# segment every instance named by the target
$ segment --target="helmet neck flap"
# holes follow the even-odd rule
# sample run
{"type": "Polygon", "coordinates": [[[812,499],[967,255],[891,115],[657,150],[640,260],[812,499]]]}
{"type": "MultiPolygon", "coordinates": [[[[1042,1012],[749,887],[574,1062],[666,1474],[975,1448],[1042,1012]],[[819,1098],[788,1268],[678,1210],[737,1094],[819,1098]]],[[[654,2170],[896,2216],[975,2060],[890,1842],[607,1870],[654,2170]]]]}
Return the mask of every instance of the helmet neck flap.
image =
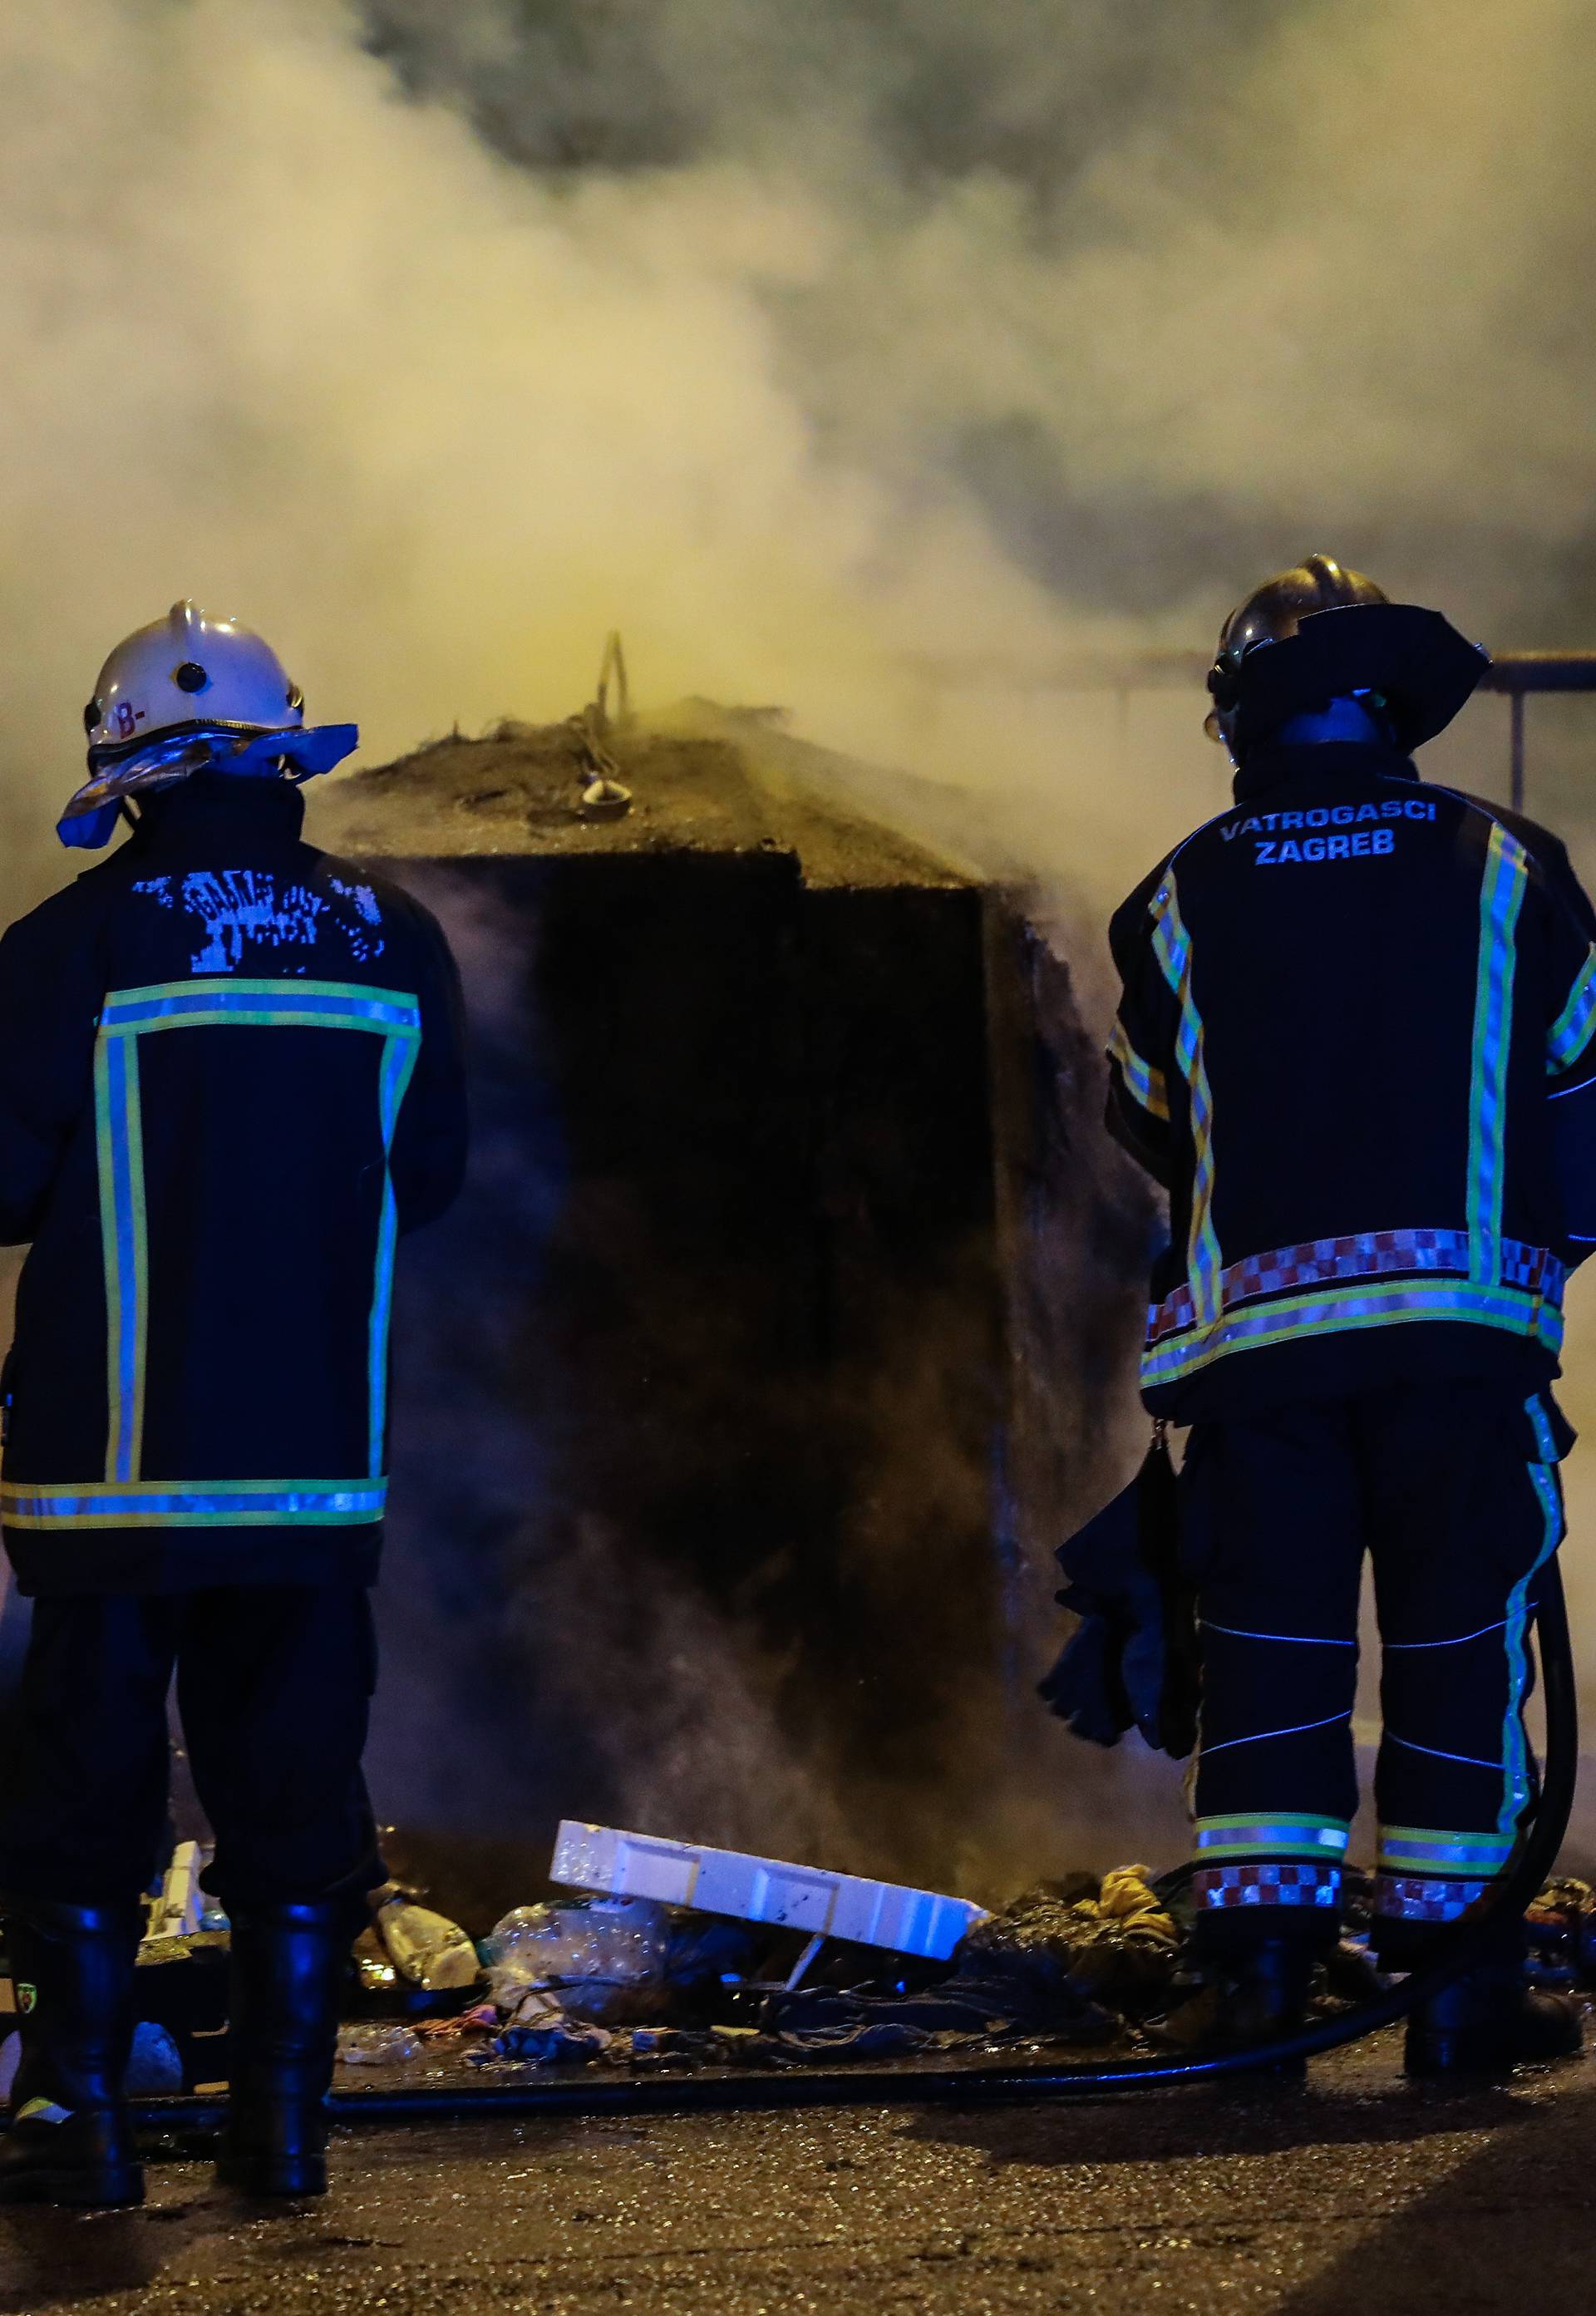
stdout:
{"type": "MultiPolygon", "coordinates": [[[[1377,726],[1377,735],[1408,753],[1441,732],[1465,705],[1489,664],[1488,653],[1467,641],[1438,611],[1392,602],[1372,581],[1324,556],[1314,556],[1256,590],[1226,620],[1208,684],[1214,704],[1208,726],[1239,766],[1249,749],[1275,737],[1296,718],[1327,714],[1337,701],[1356,702],[1377,726]]],[[[1344,741],[1345,734],[1327,731],[1315,736],[1344,741]]]]}

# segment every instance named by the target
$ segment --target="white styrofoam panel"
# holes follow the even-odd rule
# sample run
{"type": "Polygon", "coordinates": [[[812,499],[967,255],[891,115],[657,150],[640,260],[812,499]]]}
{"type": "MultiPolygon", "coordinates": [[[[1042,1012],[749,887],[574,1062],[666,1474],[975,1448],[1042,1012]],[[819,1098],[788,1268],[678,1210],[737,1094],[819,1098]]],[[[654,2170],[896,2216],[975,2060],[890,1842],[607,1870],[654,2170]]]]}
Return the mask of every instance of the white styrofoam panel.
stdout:
{"type": "Polygon", "coordinates": [[[566,1821],[558,1829],[550,1876],[556,1883],[620,1896],[638,1897],[882,1947],[926,1959],[947,1960],[974,1923],[986,1918],[983,1910],[970,1902],[921,1890],[663,1838],[566,1821]]]}

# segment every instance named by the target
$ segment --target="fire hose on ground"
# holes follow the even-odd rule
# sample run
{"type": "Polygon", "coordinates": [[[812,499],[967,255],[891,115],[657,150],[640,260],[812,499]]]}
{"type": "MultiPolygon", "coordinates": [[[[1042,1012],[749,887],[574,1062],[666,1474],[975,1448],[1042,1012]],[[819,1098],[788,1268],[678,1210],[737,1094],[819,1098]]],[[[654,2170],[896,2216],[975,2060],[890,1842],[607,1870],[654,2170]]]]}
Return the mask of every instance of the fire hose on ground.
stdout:
{"type": "MultiPolygon", "coordinates": [[[[1554,1869],[1569,1822],[1578,1768],[1577,1698],[1565,1595],[1555,1560],[1542,1572],[1535,1624],[1546,1722],[1546,1760],[1538,1794],[1524,1810],[1513,1851],[1486,1893],[1445,1932],[1434,1960],[1371,2001],[1274,2041],[1199,2056],[1129,2060],[1108,2064],[954,2065],[905,2062],[888,2068],[855,2066],[777,2073],[631,2080],[583,2079],[330,2096],[329,2111],[337,2121],[452,2121],[489,2116],[584,2116],[764,2111],[812,2107],[1008,2103],[1178,2086],[1293,2066],[1384,2029],[1440,1991],[1476,1958],[1504,1917],[1523,1914],[1554,1869]]],[[[222,2120],[222,2100],[199,2094],[134,2102],[141,2128],[201,2133],[222,2120]]]]}

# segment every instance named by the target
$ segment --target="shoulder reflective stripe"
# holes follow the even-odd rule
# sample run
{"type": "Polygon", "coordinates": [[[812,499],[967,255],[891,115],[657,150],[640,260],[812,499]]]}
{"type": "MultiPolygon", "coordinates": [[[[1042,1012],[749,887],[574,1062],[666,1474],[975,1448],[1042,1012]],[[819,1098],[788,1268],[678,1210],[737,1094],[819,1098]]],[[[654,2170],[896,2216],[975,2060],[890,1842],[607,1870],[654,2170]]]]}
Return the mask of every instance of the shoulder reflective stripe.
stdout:
{"type": "Polygon", "coordinates": [[[1198,1324],[1210,1325],[1219,1317],[1221,1252],[1212,1217],[1214,1181],[1213,1101],[1205,1062],[1203,1025],[1191,990],[1191,943],[1181,916],[1173,870],[1167,874],[1152,904],[1155,953],[1162,971],[1181,1010],[1175,1056],[1189,1089],[1194,1164],[1188,1251],[1188,1273],[1198,1324]]]}
{"type": "Polygon", "coordinates": [[[397,1206],[388,1163],[398,1117],[416,1057],[416,1040],[395,1035],[385,1043],[379,1075],[379,1110],[385,1167],[369,1334],[368,1375],[369,1470],[375,1476],[385,1469],[388,1351],[391,1315],[393,1272],[397,1233],[397,1206]]]}
{"type": "Polygon", "coordinates": [[[94,1068],[97,1169],[106,1310],[108,1414],[105,1476],[110,1481],[138,1479],[142,1439],[147,1270],[147,1237],[145,1210],[138,1061],[136,1047],[123,1040],[97,1038],[94,1068]]]}
{"type": "Polygon", "coordinates": [[[1596,948],[1592,949],[1586,963],[1574,981],[1567,1003],[1548,1034],[1547,1066],[1548,1073],[1556,1073],[1571,1066],[1585,1047],[1596,1021],[1596,948]]]}
{"type": "Polygon", "coordinates": [[[1529,866],[1525,850],[1500,823],[1492,824],[1481,886],[1480,929],[1470,1088],[1467,1220],[1471,1247],[1470,1278],[1477,1284],[1493,1286],[1500,1278],[1508,1064],[1511,1051],[1517,926],[1529,866]]]}
{"type": "Polygon", "coordinates": [[[128,1527],[239,1527],[291,1525],[333,1526],[367,1524],[383,1518],[388,1483],[377,1480],[285,1480],[188,1483],[160,1481],[129,1483],[0,1484],[0,1516],[7,1527],[30,1530],[101,1529],[128,1527]]]}
{"type": "Polygon", "coordinates": [[[110,993],[102,1015],[102,1029],[110,1036],[138,1035],[164,1029],[215,1026],[330,1027],[363,1029],[386,1036],[420,1036],[420,1006],[414,993],[363,986],[299,980],[237,981],[224,977],[198,977],[191,981],[110,993]]]}
{"type": "Polygon", "coordinates": [[[1513,1837],[1501,1834],[1384,1826],[1379,1830],[1378,1869],[1394,1873],[1494,1875],[1506,1863],[1513,1846],[1513,1837]]]}
{"type": "Polygon", "coordinates": [[[1108,1048],[1109,1058],[1119,1066],[1127,1089],[1139,1106],[1158,1120],[1167,1122],[1170,1116],[1167,1085],[1163,1073],[1143,1060],[1133,1047],[1122,1023],[1116,1021],[1108,1048]]]}
{"type": "Polygon", "coordinates": [[[1440,1322],[1467,1322],[1524,1336],[1556,1352],[1562,1341],[1561,1314],[1541,1296],[1505,1285],[1491,1290],[1459,1279],[1448,1285],[1418,1281],[1328,1289],[1320,1294],[1291,1297],[1249,1311],[1226,1315],[1217,1328],[1153,1346],[1145,1353],[1140,1377],[1145,1387],[1173,1381],[1227,1356],[1253,1348],[1378,1326],[1440,1322]]]}
{"type": "MultiPolygon", "coordinates": [[[[1225,1269],[1220,1280],[1221,1308],[1324,1282],[1348,1282],[1401,1273],[1441,1272],[1468,1277],[1471,1243],[1466,1231],[1424,1228],[1370,1232],[1305,1243],[1247,1258],[1225,1269]]],[[[1502,1281],[1537,1291],[1559,1305],[1566,1280],[1566,1268],[1547,1250],[1504,1239],[1501,1243],[1502,1281]]],[[[1196,1324],[1190,1287],[1181,1286],[1151,1312],[1148,1340],[1151,1345],[1196,1324]]]]}

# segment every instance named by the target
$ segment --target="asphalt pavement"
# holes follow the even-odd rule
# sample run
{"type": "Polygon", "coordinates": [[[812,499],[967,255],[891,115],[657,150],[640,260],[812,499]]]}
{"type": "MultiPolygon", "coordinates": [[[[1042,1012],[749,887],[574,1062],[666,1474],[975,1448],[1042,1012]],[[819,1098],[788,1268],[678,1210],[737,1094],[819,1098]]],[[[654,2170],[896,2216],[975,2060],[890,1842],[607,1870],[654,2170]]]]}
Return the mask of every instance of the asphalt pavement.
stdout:
{"type": "Polygon", "coordinates": [[[0,2312],[70,2310],[75,2316],[174,2311],[183,2316],[591,2316],[629,2309],[655,2316],[777,2316],[777,2312],[930,2312],[930,2316],[1028,2316],[1040,2311],[1333,2316],[1365,2306],[1388,2316],[1585,2316],[1596,2307],[1596,2067],[1581,2062],[1463,2091],[1405,2083],[1393,2035],[1315,2064],[1306,2084],[1274,2081],[1001,2109],[878,2108],[688,2117],[340,2126],[328,2199],[275,2210],[216,2188],[203,2163],[166,2160],[151,2167],[147,2206],[138,2214],[13,2213],[0,2217],[0,2312]]]}

